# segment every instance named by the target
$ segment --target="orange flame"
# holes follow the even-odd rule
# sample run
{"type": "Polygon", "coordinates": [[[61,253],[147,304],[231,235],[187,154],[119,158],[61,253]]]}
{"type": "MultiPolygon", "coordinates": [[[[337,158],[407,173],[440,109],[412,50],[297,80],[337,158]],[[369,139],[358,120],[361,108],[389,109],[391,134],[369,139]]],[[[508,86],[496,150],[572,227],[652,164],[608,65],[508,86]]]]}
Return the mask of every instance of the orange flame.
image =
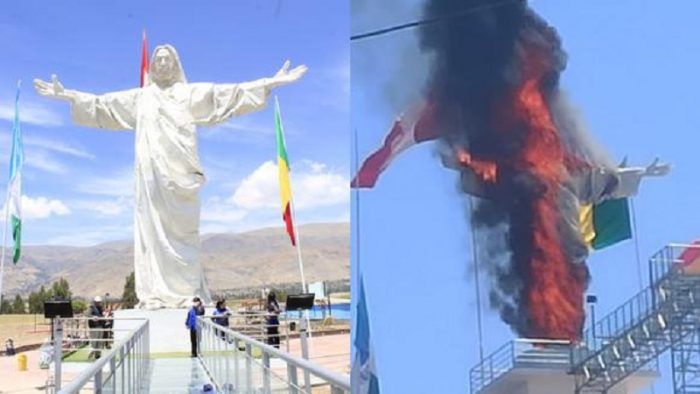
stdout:
{"type": "Polygon", "coordinates": [[[456,153],[457,161],[463,166],[471,169],[478,178],[485,182],[497,182],[497,170],[498,168],[496,163],[483,160],[475,159],[463,147],[458,147],[456,153]]]}
{"type": "Polygon", "coordinates": [[[584,316],[583,305],[583,295],[585,283],[585,268],[568,262],[562,246],[557,226],[559,220],[558,193],[561,184],[567,175],[565,166],[567,158],[541,89],[539,78],[533,78],[525,81],[515,94],[515,109],[518,116],[527,126],[527,133],[524,147],[515,163],[517,167],[526,169],[543,183],[546,189],[544,193],[533,201],[533,250],[529,270],[530,274],[525,286],[531,331],[527,336],[541,338],[575,340],[579,337],[584,316]]]}

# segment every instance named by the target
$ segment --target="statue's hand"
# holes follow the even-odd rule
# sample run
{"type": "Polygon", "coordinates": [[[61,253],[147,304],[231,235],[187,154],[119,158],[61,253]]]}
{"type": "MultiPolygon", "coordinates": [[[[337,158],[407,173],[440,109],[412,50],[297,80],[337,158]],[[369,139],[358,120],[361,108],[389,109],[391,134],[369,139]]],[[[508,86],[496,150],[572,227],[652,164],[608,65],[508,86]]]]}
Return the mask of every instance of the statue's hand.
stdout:
{"type": "Polygon", "coordinates": [[[63,86],[60,82],[55,74],[52,74],[52,82],[48,82],[38,79],[34,79],[34,86],[38,94],[49,97],[60,99],[70,99],[70,98],[63,86]]]}
{"type": "Polygon", "coordinates": [[[304,65],[298,66],[291,70],[289,70],[290,62],[286,61],[281,69],[274,75],[273,80],[273,84],[276,86],[280,86],[292,83],[298,80],[307,72],[308,68],[304,65]]]}
{"type": "Polygon", "coordinates": [[[644,175],[649,176],[662,176],[667,175],[670,171],[671,167],[669,163],[660,163],[660,161],[657,157],[650,165],[646,167],[644,175]]]}

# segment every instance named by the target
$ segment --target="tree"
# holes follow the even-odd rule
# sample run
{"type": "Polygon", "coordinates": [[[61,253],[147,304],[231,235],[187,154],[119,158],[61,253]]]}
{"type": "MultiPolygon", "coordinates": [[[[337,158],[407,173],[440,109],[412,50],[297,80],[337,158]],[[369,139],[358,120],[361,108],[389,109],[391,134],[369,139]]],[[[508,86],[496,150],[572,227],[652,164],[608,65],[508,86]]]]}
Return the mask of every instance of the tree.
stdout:
{"type": "Polygon", "coordinates": [[[60,277],[57,281],[53,283],[51,290],[52,296],[58,299],[65,300],[70,300],[72,295],[68,281],[64,278],[60,277]]]}
{"type": "Polygon", "coordinates": [[[277,301],[280,302],[286,302],[287,295],[287,291],[282,289],[276,289],[274,288],[269,291],[272,293],[274,292],[276,296],[277,301]]]}
{"type": "Polygon", "coordinates": [[[83,300],[79,299],[75,299],[71,301],[72,307],[74,313],[79,314],[83,313],[87,308],[87,303],[83,300]]]}
{"type": "Polygon", "coordinates": [[[29,312],[33,314],[44,314],[44,302],[50,299],[52,295],[52,292],[45,289],[44,286],[41,286],[39,291],[30,293],[28,300],[29,312]]]}
{"type": "Polygon", "coordinates": [[[30,314],[41,313],[37,310],[36,305],[38,304],[37,300],[39,295],[35,292],[31,292],[28,297],[28,302],[27,300],[28,305],[28,309],[30,314]]]}
{"type": "Polygon", "coordinates": [[[8,314],[12,313],[12,306],[10,302],[3,296],[1,297],[0,298],[0,314],[8,314]]]}
{"type": "Polygon", "coordinates": [[[133,308],[137,305],[139,301],[136,294],[135,287],[135,273],[132,271],[125,279],[125,283],[122,298],[122,306],[126,309],[133,308]]]}
{"type": "Polygon", "coordinates": [[[26,313],[26,309],[25,304],[22,298],[18,293],[15,298],[14,302],[12,305],[12,313],[17,314],[24,314],[26,313]]]}

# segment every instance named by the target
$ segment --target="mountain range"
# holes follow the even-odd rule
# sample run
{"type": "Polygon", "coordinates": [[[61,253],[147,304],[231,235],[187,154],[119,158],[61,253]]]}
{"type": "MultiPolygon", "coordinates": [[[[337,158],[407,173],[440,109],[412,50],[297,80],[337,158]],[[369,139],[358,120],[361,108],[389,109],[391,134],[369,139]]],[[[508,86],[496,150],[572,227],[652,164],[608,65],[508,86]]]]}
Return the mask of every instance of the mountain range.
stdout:
{"type": "MultiPolygon", "coordinates": [[[[104,243],[88,247],[33,245],[23,247],[23,255],[18,265],[6,264],[4,276],[4,293],[12,297],[16,294],[24,296],[43,285],[47,287],[60,277],[67,278],[74,296],[89,297],[108,293],[115,296],[121,296],[126,277],[133,269],[133,240],[125,240],[104,243]]],[[[201,238],[201,259],[210,288],[214,292],[225,290],[299,282],[300,278],[297,254],[283,228],[277,227],[237,233],[204,234],[201,238]]],[[[302,243],[302,256],[307,282],[341,280],[349,279],[350,272],[349,223],[319,223],[303,225],[299,227],[302,243]]]]}

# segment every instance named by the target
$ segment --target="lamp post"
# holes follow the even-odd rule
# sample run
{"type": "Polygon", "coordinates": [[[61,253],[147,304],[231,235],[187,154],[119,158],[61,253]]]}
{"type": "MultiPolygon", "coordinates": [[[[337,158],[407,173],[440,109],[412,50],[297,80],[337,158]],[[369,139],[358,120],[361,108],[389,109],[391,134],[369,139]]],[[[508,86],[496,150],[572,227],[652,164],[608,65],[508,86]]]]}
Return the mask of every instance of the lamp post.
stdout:
{"type": "Polygon", "coordinates": [[[589,305],[590,309],[590,326],[593,343],[594,348],[596,347],[596,343],[595,320],[595,305],[597,302],[597,296],[590,294],[586,296],[586,301],[589,305]]]}

